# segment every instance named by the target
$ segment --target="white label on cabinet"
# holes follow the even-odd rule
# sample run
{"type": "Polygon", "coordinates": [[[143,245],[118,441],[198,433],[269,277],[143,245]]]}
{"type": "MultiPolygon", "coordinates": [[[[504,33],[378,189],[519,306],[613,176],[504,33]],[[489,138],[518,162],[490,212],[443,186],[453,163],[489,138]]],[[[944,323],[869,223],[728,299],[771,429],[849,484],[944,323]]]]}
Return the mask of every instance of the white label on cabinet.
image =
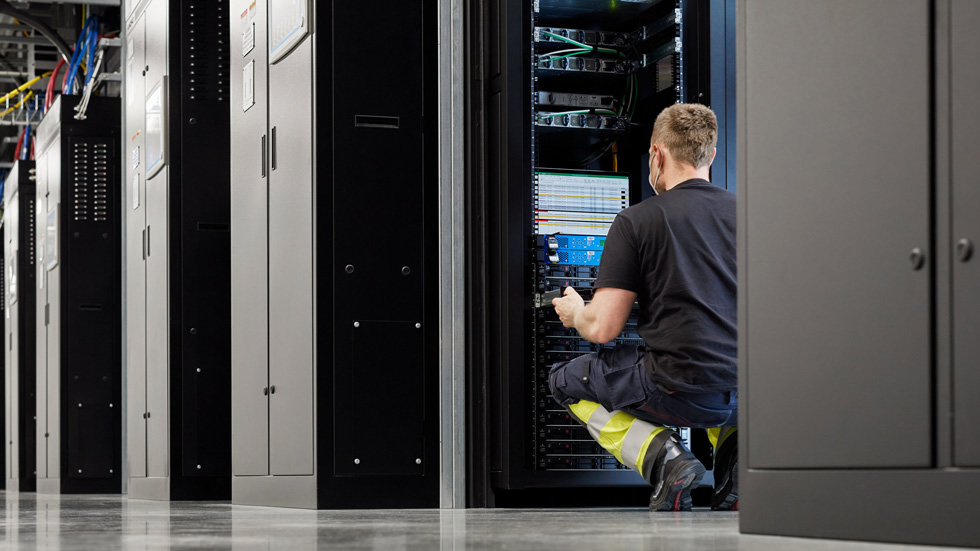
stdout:
{"type": "Polygon", "coordinates": [[[242,85],[243,87],[243,112],[246,111],[253,106],[255,102],[254,97],[254,72],[255,60],[253,59],[244,66],[243,71],[242,85]]]}
{"type": "Polygon", "coordinates": [[[255,44],[255,26],[254,21],[245,25],[242,33],[243,49],[243,57],[248,55],[254,48],[255,44]]]}
{"type": "Polygon", "coordinates": [[[140,204],[140,173],[135,173],[133,179],[132,183],[133,209],[135,210],[139,208],[140,204]]]}

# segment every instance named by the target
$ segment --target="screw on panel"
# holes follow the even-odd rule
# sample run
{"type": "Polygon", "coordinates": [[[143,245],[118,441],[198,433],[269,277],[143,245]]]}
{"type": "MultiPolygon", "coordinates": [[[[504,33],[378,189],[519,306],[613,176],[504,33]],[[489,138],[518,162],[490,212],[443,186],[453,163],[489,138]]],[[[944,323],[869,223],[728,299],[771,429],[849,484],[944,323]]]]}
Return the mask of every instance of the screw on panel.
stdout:
{"type": "Polygon", "coordinates": [[[401,270],[402,275],[406,276],[410,275],[411,271],[410,267],[408,266],[403,266],[401,270]]]}
{"type": "Polygon", "coordinates": [[[421,458],[418,458],[415,460],[416,464],[420,465],[422,462],[421,458]]]}
{"type": "Polygon", "coordinates": [[[354,460],[354,464],[357,465],[361,464],[360,463],[360,459],[356,458],[354,460]]]}
{"type": "Polygon", "coordinates": [[[197,373],[200,373],[201,371],[200,367],[199,369],[198,367],[196,370],[197,373]]]}
{"type": "Polygon", "coordinates": [[[190,328],[190,331],[189,331],[191,335],[196,335],[198,331],[197,330],[196,328],[190,328]]]}
{"type": "Polygon", "coordinates": [[[347,274],[351,274],[353,273],[355,269],[353,265],[351,264],[349,264],[345,266],[345,271],[347,274]]]}
{"type": "Polygon", "coordinates": [[[113,408],[114,406],[111,402],[109,405],[109,408],[113,408]]]}
{"type": "Polygon", "coordinates": [[[82,469],[78,469],[78,473],[81,474],[82,474],[83,470],[82,472],[82,469]]]}
{"type": "Polygon", "coordinates": [[[420,329],[421,327],[421,323],[416,323],[415,326],[416,329],[420,329]]]}
{"type": "Polygon", "coordinates": [[[360,323],[356,321],[353,324],[354,327],[356,328],[360,327],[360,323]]]}
{"type": "Polygon", "coordinates": [[[202,467],[201,465],[197,465],[196,467],[199,471],[200,469],[201,471],[202,467]]]}
{"type": "Polygon", "coordinates": [[[113,469],[109,469],[109,473],[112,474],[114,473],[114,470],[113,469]]]}

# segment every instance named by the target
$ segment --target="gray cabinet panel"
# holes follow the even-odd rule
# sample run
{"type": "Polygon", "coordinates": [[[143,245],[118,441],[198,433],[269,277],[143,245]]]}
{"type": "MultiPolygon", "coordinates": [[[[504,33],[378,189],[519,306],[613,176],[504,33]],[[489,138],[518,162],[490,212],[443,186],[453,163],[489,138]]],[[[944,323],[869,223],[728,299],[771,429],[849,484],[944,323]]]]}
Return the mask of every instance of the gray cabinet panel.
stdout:
{"type": "Polygon", "coordinates": [[[313,182],[312,84],[310,70],[312,66],[312,39],[308,38],[291,53],[270,68],[270,125],[274,130],[276,169],[269,174],[269,251],[270,383],[276,390],[270,397],[270,466],[272,474],[295,475],[313,474],[314,443],[313,362],[314,343],[313,294],[313,182]]]}
{"type": "Polygon", "coordinates": [[[263,391],[269,386],[268,314],[269,310],[268,279],[268,179],[264,176],[266,155],[268,119],[266,17],[264,6],[250,9],[251,0],[232,1],[231,14],[244,14],[239,21],[241,33],[232,32],[233,42],[242,36],[242,50],[236,41],[231,49],[231,132],[233,142],[231,168],[231,253],[233,266],[231,271],[232,317],[233,414],[232,419],[232,472],[236,475],[269,475],[268,395],[263,391]],[[245,108],[246,86],[249,79],[253,82],[249,90],[253,99],[245,108]],[[251,51],[245,55],[246,33],[252,33],[251,51]]]}
{"type": "Polygon", "coordinates": [[[758,0],[745,3],[745,171],[744,194],[748,248],[741,250],[747,284],[746,349],[749,396],[745,396],[751,468],[920,467],[931,465],[930,269],[912,270],[909,257],[914,246],[930,252],[930,86],[930,3],[926,0],[866,0],[851,2],[815,2],[808,0],[758,0]]]}
{"type": "Polygon", "coordinates": [[[148,417],[147,422],[147,475],[151,477],[169,477],[169,457],[168,453],[169,435],[168,427],[169,417],[169,366],[168,265],[167,247],[168,190],[169,167],[165,167],[147,181],[146,192],[147,246],[146,276],[146,380],[148,417]]]}
{"type": "MultiPolygon", "coordinates": [[[[8,482],[19,475],[19,421],[21,414],[19,410],[19,400],[20,346],[16,337],[20,330],[19,308],[11,300],[21,294],[20,287],[27,278],[22,278],[17,260],[17,255],[20,242],[20,192],[15,192],[5,203],[3,226],[4,254],[3,295],[0,299],[5,301],[4,337],[5,405],[5,454],[6,478],[8,482]]],[[[14,183],[9,178],[8,185],[14,183]]]]}
{"type": "Polygon", "coordinates": [[[130,135],[123,137],[126,148],[123,158],[127,202],[123,207],[125,212],[126,282],[126,314],[127,424],[127,456],[130,477],[146,477],[146,307],[145,235],[146,221],[146,201],[143,157],[145,153],[143,125],[145,112],[143,66],[144,68],[145,18],[141,17],[129,31],[128,39],[133,48],[126,53],[127,60],[125,95],[126,128],[130,135]]]}
{"type": "Polygon", "coordinates": [[[974,248],[980,244],[980,218],[976,215],[980,208],[980,159],[977,155],[976,144],[980,142],[980,107],[975,99],[980,85],[980,66],[977,62],[980,45],[977,29],[980,25],[980,1],[953,0],[950,7],[951,65],[951,79],[952,229],[954,251],[952,263],[953,305],[954,463],[959,466],[980,466],[980,441],[976,437],[976,429],[980,424],[980,367],[980,289],[980,258],[975,251],[966,261],[961,260],[955,247],[960,239],[968,239],[974,248]]]}
{"type": "MultiPolygon", "coordinates": [[[[61,312],[58,306],[61,304],[61,280],[60,273],[63,267],[60,260],[56,267],[48,272],[47,282],[48,308],[47,344],[46,348],[47,368],[47,419],[49,439],[47,450],[48,477],[55,478],[61,474],[61,422],[61,360],[61,312]]],[[[53,187],[49,191],[45,211],[45,220],[38,228],[38,232],[43,231],[52,213],[60,210],[60,189],[53,187]]],[[[60,170],[60,167],[50,166],[51,171],[60,170]]],[[[53,233],[61,231],[56,228],[53,233]]],[[[48,239],[52,238],[49,232],[48,239]]]]}
{"type": "Polygon", "coordinates": [[[146,42],[145,47],[146,55],[145,64],[146,70],[145,79],[147,92],[151,91],[164,75],[169,74],[167,68],[167,32],[168,10],[169,4],[168,0],[152,0],[147,6],[143,16],[146,27],[146,42]]]}

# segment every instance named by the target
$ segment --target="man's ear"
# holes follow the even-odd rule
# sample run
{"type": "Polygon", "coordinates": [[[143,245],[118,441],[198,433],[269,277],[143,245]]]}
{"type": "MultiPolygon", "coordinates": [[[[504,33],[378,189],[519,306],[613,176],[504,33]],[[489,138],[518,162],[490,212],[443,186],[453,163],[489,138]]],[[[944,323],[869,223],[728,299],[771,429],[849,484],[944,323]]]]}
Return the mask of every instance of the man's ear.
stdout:
{"type": "Polygon", "coordinates": [[[709,162],[709,166],[712,164],[716,156],[717,150],[717,148],[714,148],[712,154],[711,161],[709,162]]]}

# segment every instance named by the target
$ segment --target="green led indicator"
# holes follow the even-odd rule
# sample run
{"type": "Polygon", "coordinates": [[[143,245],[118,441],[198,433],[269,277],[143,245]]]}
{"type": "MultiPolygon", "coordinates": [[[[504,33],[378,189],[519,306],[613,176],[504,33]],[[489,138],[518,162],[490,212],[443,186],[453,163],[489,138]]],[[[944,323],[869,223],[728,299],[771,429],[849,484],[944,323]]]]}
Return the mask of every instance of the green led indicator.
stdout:
{"type": "Polygon", "coordinates": [[[606,240],[602,239],[599,242],[599,246],[604,247],[605,241],[606,240]]]}

